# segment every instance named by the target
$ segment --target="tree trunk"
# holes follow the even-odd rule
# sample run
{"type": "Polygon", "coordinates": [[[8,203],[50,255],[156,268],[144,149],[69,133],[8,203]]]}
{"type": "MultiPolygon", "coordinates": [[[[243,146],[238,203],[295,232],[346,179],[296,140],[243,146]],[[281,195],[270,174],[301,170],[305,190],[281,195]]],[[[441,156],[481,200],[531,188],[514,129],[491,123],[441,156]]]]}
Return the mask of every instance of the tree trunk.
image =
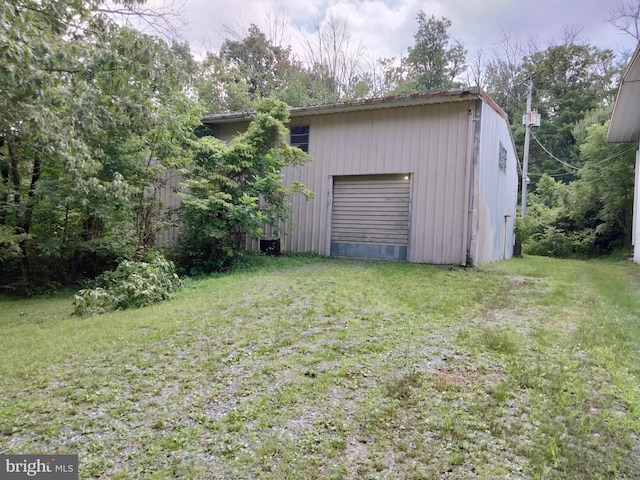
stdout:
{"type": "MultiPolygon", "coordinates": [[[[13,135],[9,133],[6,137],[8,150],[10,158],[11,179],[14,192],[14,203],[16,210],[16,234],[28,233],[23,230],[23,222],[19,218],[19,212],[17,211],[17,207],[21,204],[22,200],[20,190],[20,158],[15,148],[15,144],[13,135]]],[[[23,238],[19,244],[21,252],[21,272],[22,278],[26,281],[29,271],[29,261],[27,253],[27,247],[26,238],[23,238]]]]}
{"type": "Polygon", "coordinates": [[[14,204],[18,206],[21,202],[20,187],[20,173],[19,169],[20,159],[15,149],[14,139],[12,134],[8,134],[6,137],[10,160],[11,178],[13,186],[14,192],[14,204]]]}
{"type": "Polygon", "coordinates": [[[6,223],[7,210],[9,199],[10,172],[9,163],[5,160],[4,150],[5,140],[4,136],[0,136],[0,175],[2,186],[6,193],[2,197],[0,200],[0,225],[5,225],[6,223]]]}
{"type": "Polygon", "coordinates": [[[40,177],[42,164],[40,158],[36,157],[34,161],[30,186],[28,194],[28,198],[22,222],[21,227],[24,233],[27,234],[30,232],[31,222],[35,205],[35,197],[37,184],[40,177]]]}

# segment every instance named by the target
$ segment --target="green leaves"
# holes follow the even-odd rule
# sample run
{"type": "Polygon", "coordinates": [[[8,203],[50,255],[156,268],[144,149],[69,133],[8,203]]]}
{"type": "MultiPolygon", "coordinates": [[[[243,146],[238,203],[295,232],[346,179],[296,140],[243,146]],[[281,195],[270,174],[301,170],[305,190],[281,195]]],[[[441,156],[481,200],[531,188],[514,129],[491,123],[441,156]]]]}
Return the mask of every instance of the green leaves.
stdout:
{"type": "Polygon", "coordinates": [[[114,271],[105,272],[96,279],[93,287],[81,290],[74,297],[74,314],[83,316],[104,313],[109,311],[143,307],[168,299],[181,287],[181,281],[175,272],[174,264],[158,254],[157,255],[147,262],[122,261],[114,271]]]}
{"type": "Polygon", "coordinates": [[[267,226],[277,233],[280,226],[288,216],[290,205],[289,196],[296,193],[313,194],[298,183],[288,188],[282,184],[281,169],[288,165],[300,165],[309,160],[309,156],[297,148],[289,146],[285,141],[287,133],[284,123],[289,121],[288,105],[276,100],[268,99],[257,103],[257,112],[247,131],[226,144],[212,137],[203,137],[192,144],[194,164],[183,185],[181,215],[184,225],[178,248],[182,266],[192,273],[226,269],[243,253],[247,235],[257,239],[267,226]]]}
{"type": "Polygon", "coordinates": [[[433,14],[428,19],[423,10],[417,13],[418,29],[414,36],[415,45],[409,48],[409,54],[407,58],[411,75],[416,81],[418,89],[426,91],[454,87],[454,79],[463,72],[466,67],[466,50],[461,42],[457,41],[451,43],[447,31],[451,26],[451,21],[446,18],[437,19],[433,14]]]}
{"type": "MultiPolygon", "coordinates": [[[[119,25],[104,13],[105,4],[102,0],[41,2],[32,0],[13,0],[0,6],[0,24],[11,28],[0,28],[0,139],[0,163],[3,179],[0,200],[0,225],[19,230],[28,237],[20,243],[23,262],[20,276],[30,277],[29,257],[43,264],[49,255],[59,261],[51,275],[62,276],[61,282],[75,282],[98,256],[105,254],[113,261],[149,245],[155,232],[162,228],[164,214],[155,196],[167,169],[183,167],[190,161],[186,147],[203,112],[188,93],[189,76],[194,63],[186,46],[166,42],[119,25]]],[[[119,2],[126,8],[145,2],[136,0],[119,2]]]]}
{"type": "Polygon", "coordinates": [[[539,180],[530,199],[530,208],[526,223],[530,236],[527,248],[528,253],[562,257],[583,256],[606,253],[631,244],[634,179],[633,172],[635,160],[634,149],[626,145],[610,144],[605,141],[609,121],[587,125],[581,124],[574,130],[581,140],[580,149],[583,165],[576,180],[567,185],[545,175],[539,180]]]}

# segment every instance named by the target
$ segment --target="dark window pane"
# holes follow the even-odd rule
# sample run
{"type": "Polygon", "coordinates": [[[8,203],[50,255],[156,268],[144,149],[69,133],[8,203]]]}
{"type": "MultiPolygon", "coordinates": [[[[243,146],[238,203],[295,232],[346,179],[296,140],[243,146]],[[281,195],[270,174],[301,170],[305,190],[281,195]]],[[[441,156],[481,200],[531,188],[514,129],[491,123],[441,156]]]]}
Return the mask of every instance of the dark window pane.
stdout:
{"type": "Polygon", "coordinates": [[[291,146],[297,147],[304,151],[304,152],[308,152],[309,136],[309,126],[295,126],[291,128],[291,137],[290,142],[291,146]]]}
{"type": "Polygon", "coordinates": [[[499,148],[499,169],[504,173],[506,173],[507,159],[507,152],[501,142],[500,141],[499,148]]]}

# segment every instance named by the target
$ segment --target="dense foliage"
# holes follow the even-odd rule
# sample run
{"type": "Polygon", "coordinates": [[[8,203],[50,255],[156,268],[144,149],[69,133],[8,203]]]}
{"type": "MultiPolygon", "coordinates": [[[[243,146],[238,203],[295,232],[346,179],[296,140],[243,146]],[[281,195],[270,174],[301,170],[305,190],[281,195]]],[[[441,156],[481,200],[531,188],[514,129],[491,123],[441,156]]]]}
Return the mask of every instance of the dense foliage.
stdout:
{"type": "Polygon", "coordinates": [[[631,244],[634,179],[635,148],[627,145],[610,145],[605,142],[608,126],[607,122],[591,124],[581,133],[578,127],[575,132],[580,141],[580,152],[584,159],[584,166],[576,173],[577,179],[567,184],[546,175],[539,180],[529,200],[530,211],[525,220],[526,252],[534,254],[563,257],[584,256],[607,253],[631,244]]]}
{"type": "Polygon", "coordinates": [[[417,90],[429,91],[452,87],[456,85],[455,79],[465,70],[466,55],[467,51],[462,43],[458,41],[450,43],[447,31],[452,22],[446,18],[436,19],[433,15],[428,19],[423,10],[417,14],[418,29],[415,35],[415,45],[409,48],[407,60],[417,90]]]}
{"type": "MultiPolygon", "coordinates": [[[[0,29],[0,173],[0,233],[3,284],[19,289],[57,282],[67,284],[97,274],[152,243],[157,224],[153,217],[160,213],[153,191],[161,183],[163,170],[184,164],[183,147],[199,122],[201,111],[183,90],[192,59],[187,47],[177,44],[169,45],[161,40],[118,25],[102,9],[104,2],[13,0],[0,7],[0,24],[12,27],[0,29]]],[[[122,2],[124,8],[141,2],[122,2]]]]}
{"type": "Polygon", "coordinates": [[[511,38],[504,40],[504,54],[488,62],[485,80],[487,90],[509,114],[518,148],[523,152],[524,129],[521,120],[526,108],[526,86],[528,78],[533,77],[533,108],[541,114],[541,126],[533,127],[529,158],[530,194],[528,198],[527,238],[525,252],[555,256],[588,256],[606,253],[630,245],[631,212],[633,192],[634,148],[627,145],[607,144],[605,139],[620,74],[624,65],[617,61],[612,50],[602,49],[580,42],[571,37],[562,44],[551,45],[545,49],[524,48],[511,38]]]}
{"type": "Polygon", "coordinates": [[[313,194],[298,182],[284,187],[280,174],[281,168],[300,165],[310,159],[303,151],[286,143],[287,131],[284,125],[289,119],[289,108],[282,102],[275,100],[263,100],[256,105],[257,111],[246,132],[227,143],[209,136],[199,139],[193,146],[194,160],[191,170],[184,172],[186,179],[181,197],[181,217],[184,223],[176,250],[179,263],[188,273],[192,274],[223,270],[229,267],[242,255],[247,237],[258,238],[266,227],[276,233],[289,214],[289,195],[301,193],[309,197],[313,194]]]}

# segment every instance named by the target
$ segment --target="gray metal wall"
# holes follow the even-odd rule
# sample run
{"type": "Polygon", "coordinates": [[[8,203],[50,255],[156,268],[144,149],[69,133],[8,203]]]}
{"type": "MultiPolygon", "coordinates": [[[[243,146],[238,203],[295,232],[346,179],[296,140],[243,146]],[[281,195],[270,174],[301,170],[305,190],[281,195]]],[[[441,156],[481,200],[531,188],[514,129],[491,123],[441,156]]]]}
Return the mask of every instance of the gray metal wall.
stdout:
{"type": "Polygon", "coordinates": [[[312,201],[295,197],[292,222],[295,229],[284,237],[284,250],[298,252],[313,251],[326,255],[330,254],[332,190],[334,176],[408,173],[412,177],[411,215],[408,252],[408,261],[438,264],[463,264],[466,260],[466,226],[468,203],[468,182],[467,167],[471,158],[470,147],[473,143],[470,112],[478,100],[470,100],[418,106],[399,107],[293,118],[292,125],[310,125],[309,153],[314,160],[303,167],[287,168],[283,172],[286,183],[300,181],[309,187],[316,195],[312,201]]]}
{"type": "MultiPolygon", "coordinates": [[[[292,119],[291,125],[310,125],[309,152],[314,160],[301,167],[287,167],[282,172],[286,184],[296,181],[304,183],[316,194],[314,199],[306,200],[300,196],[293,198],[292,218],[284,230],[283,250],[295,252],[313,251],[326,255],[331,254],[334,180],[351,176],[394,174],[408,175],[410,192],[408,235],[406,257],[409,261],[436,264],[465,264],[469,252],[474,263],[483,263],[511,257],[512,251],[518,174],[516,153],[508,123],[497,108],[475,97],[467,100],[297,117],[292,119]],[[507,169],[503,174],[498,167],[500,142],[507,150],[507,169]]],[[[216,126],[216,136],[227,141],[248,127],[248,121],[225,123],[216,126]]],[[[163,195],[167,204],[176,205],[178,201],[173,193],[178,178],[171,178],[163,195]]],[[[175,231],[164,232],[160,242],[175,237],[175,231]]],[[[249,240],[248,248],[258,249],[258,240],[249,240]]]]}
{"type": "Polygon", "coordinates": [[[510,129],[504,117],[488,104],[483,102],[481,111],[480,138],[478,153],[479,177],[478,194],[475,206],[478,215],[475,250],[472,254],[475,263],[484,263],[512,257],[514,238],[513,234],[516,211],[518,179],[517,155],[510,129]],[[507,156],[506,169],[504,173],[499,167],[499,155],[500,143],[506,150],[507,156]]]}

